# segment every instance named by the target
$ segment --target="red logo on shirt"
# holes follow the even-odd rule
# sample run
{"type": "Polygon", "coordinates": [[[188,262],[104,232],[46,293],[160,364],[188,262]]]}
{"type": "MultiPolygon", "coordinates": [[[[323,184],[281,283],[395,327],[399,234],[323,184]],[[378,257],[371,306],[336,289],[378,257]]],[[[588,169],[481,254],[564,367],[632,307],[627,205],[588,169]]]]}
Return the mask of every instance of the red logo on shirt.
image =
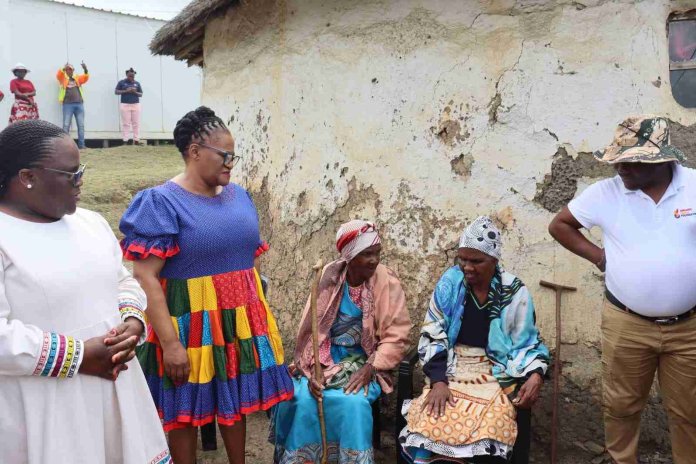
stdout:
{"type": "Polygon", "coordinates": [[[696,212],[691,208],[688,208],[684,209],[675,209],[674,213],[674,217],[678,219],[682,217],[692,216],[696,215],[696,212]]]}

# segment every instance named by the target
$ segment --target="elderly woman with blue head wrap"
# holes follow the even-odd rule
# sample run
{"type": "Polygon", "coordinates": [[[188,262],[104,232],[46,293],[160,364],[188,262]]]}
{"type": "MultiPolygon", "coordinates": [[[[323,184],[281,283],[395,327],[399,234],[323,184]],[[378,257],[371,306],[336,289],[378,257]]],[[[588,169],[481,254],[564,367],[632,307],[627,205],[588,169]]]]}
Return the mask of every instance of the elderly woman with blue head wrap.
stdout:
{"type": "Polygon", "coordinates": [[[499,264],[502,245],[500,232],[488,217],[479,217],[464,230],[459,243],[458,264],[447,270],[436,284],[421,331],[419,354],[429,383],[419,398],[403,406],[408,425],[400,435],[405,457],[412,463],[451,462],[528,462],[529,446],[530,408],[536,402],[549,361],[549,350],[541,343],[535,323],[534,305],[527,289],[517,277],[503,270],[499,264]]]}

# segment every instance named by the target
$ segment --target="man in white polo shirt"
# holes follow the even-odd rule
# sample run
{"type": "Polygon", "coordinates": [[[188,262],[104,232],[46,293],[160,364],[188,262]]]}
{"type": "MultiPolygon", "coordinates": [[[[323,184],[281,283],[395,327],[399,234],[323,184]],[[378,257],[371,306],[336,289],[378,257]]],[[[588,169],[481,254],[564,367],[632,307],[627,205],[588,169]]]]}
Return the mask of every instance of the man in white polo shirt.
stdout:
{"type": "Polygon", "coordinates": [[[660,117],[643,116],[627,118],[617,129],[613,143],[603,151],[594,154],[600,161],[614,165],[618,176],[592,184],[558,214],[549,225],[549,232],[561,245],[605,271],[606,297],[602,313],[602,367],[604,418],[607,450],[617,464],[636,464],[641,412],[646,403],[656,370],[663,400],[669,416],[673,455],[675,464],[696,463],[696,171],[680,166],[685,158],[681,151],[670,145],[668,120],[660,117]],[[592,244],[578,229],[602,228],[604,249],[592,244]]]}

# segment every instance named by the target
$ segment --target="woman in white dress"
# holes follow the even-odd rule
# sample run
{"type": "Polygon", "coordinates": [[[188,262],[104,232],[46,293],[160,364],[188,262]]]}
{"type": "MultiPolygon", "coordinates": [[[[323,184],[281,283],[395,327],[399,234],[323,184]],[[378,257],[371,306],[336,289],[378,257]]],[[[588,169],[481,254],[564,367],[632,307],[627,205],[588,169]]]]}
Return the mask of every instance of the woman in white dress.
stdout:
{"type": "Polygon", "coordinates": [[[0,132],[0,462],[11,464],[69,463],[74,464],[158,464],[171,463],[165,438],[139,364],[132,360],[136,344],[144,339],[143,309],[147,303],[143,291],[122,265],[119,244],[105,220],[96,213],[77,208],[84,170],[76,144],[60,128],[44,121],[19,121],[0,132]]]}

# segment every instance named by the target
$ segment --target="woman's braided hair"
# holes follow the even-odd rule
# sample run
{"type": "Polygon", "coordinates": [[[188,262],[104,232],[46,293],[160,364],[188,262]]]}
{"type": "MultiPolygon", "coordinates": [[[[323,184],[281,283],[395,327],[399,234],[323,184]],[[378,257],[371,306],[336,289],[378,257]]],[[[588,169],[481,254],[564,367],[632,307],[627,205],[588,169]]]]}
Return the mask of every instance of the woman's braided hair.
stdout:
{"type": "Polygon", "coordinates": [[[50,153],[54,139],[58,139],[67,136],[63,130],[55,125],[43,120],[22,120],[9,125],[0,134],[0,198],[6,192],[10,180],[18,174],[20,170],[34,167],[50,153]]]}
{"type": "Polygon", "coordinates": [[[204,106],[200,106],[195,110],[189,112],[185,115],[177,122],[173,133],[175,143],[181,154],[184,155],[189,145],[192,143],[194,136],[201,140],[203,134],[210,135],[210,132],[218,128],[222,128],[227,129],[222,119],[215,115],[215,112],[209,108],[204,106]]]}

